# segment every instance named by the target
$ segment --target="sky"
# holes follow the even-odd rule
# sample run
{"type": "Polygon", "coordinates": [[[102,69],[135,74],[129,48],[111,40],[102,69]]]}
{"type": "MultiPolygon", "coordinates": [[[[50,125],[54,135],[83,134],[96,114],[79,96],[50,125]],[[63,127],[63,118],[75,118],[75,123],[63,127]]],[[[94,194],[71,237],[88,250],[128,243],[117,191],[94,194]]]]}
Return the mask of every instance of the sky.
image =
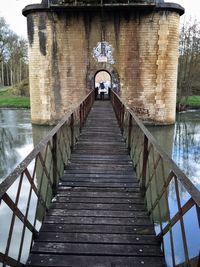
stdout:
{"type": "MultiPolygon", "coordinates": [[[[0,11],[0,16],[5,18],[5,19],[11,30],[12,30],[20,36],[24,37],[25,39],[27,36],[27,30],[26,19],[22,14],[22,9],[27,5],[37,3],[41,3],[41,0],[1,0],[0,11]]],[[[183,20],[185,16],[189,19],[189,17],[195,18],[196,17],[199,21],[200,19],[200,7],[199,0],[165,0],[165,2],[174,2],[181,5],[185,8],[186,11],[184,17],[182,17],[182,21],[183,20]]]]}

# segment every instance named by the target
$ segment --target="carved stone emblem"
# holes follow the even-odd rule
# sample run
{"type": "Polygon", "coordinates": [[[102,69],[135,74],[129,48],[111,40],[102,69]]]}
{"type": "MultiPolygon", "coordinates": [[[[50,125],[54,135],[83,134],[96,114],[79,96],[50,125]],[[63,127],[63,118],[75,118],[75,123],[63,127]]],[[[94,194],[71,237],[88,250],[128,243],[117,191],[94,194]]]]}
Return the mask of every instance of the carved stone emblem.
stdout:
{"type": "Polygon", "coordinates": [[[93,52],[92,54],[95,59],[99,62],[106,62],[112,64],[116,63],[115,62],[113,58],[113,50],[114,50],[112,46],[112,45],[107,42],[98,42],[96,47],[93,48],[93,52]]]}

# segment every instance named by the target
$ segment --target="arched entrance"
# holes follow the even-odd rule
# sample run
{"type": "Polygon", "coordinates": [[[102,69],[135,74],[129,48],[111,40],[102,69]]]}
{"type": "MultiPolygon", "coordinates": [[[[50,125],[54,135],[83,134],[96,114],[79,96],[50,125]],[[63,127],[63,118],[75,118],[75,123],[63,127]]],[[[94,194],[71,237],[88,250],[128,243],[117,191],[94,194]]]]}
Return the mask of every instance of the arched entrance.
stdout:
{"type": "Polygon", "coordinates": [[[110,99],[110,90],[112,86],[112,81],[111,76],[109,72],[105,70],[99,70],[95,75],[94,79],[95,95],[95,99],[98,100],[105,100],[110,99]]]}

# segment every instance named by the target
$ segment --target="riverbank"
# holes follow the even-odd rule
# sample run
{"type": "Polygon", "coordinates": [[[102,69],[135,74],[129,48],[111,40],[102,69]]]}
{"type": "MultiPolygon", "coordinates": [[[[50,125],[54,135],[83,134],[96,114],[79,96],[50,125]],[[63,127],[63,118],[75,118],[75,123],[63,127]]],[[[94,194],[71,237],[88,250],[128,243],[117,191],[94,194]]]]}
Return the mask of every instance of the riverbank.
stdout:
{"type": "Polygon", "coordinates": [[[196,95],[197,96],[187,96],[179,97],[177,100],[177,110],[179,111],[183,111],[191,109],[200,109],[200,96],[196,95]]]}
{"type": "MultiPolygon", "coordinates": [[[[25,108],[29,109],[30,107],[30,99],[29,97],[21,96],[17,96],[12,93],[12,87],[2,87],[4,88],[0,88],[0,108],[25,108]]],[[[177,100],[177,111],[183,111],[191,109],[200,109],[200,96],[182,96],[184,97],[179,97],[177,100]]]]}
{"type": "Polygon", "coordinates": [[[21,96],[17,96],[12,93],[12,88],[10,87],[3,87],[5,88],[0,88],[0,108],[30,108],[30,99],[29,97],[21,96]]]}

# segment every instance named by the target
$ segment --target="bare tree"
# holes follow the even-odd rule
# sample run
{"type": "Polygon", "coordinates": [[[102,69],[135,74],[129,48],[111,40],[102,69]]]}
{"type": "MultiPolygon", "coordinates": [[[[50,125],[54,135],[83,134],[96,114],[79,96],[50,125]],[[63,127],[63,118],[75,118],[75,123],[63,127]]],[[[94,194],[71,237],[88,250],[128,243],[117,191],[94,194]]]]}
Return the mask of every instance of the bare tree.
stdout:
{"type": "Polygon", "coordinates": [[[27,78],[28,74],[28,69],[27,48],[27,42],[25,39],[21,38],[16,34],[12,31],[11,31],[6,23],[4,18],[0,17],[0,85],[4,86],[9,85],[15,85],[27,78]]]}
{"type": "MultiPolygon", "coordinates": [[[[189,22],[185,22],[182,27],[180,37],[180,48],[178,76],[178,96],[186,96],[193,95],[193,92],[196,87],[196,85],[200,84],[200,77],[199,73],[200,61],[200,22],[196,21],[197,20],[193,21],[190,20],[189,22]]],[[[200,92],[200,87],[199,89],[199,94],[200,92]]]]}

